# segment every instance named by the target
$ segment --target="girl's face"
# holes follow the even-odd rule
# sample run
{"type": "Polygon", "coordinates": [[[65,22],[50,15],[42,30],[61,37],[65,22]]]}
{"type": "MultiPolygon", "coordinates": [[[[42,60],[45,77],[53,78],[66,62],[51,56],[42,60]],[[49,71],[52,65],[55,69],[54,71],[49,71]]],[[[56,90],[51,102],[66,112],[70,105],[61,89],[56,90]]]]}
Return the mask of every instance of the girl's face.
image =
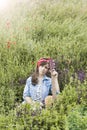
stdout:
{"type": "Polygon", "coordinates": [[[39,75],[43,75],[44,76],[47,72],[49,68],[49,65],[47,64],[42,66],[39,66],[38,71],[39,69],[39,75]]]}

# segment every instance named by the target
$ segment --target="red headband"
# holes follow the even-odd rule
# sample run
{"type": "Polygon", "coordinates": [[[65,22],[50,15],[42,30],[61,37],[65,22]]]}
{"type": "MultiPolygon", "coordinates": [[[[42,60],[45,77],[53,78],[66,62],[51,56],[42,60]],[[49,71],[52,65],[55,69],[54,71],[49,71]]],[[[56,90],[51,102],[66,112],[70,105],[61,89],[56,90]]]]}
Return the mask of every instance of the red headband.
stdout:
{"type": "Polygon", "coordinates": [[[38,60],[37,64],[38,68],[42,62],[46,62],[49,63],[50,58],[42,58],[38,60]]]}

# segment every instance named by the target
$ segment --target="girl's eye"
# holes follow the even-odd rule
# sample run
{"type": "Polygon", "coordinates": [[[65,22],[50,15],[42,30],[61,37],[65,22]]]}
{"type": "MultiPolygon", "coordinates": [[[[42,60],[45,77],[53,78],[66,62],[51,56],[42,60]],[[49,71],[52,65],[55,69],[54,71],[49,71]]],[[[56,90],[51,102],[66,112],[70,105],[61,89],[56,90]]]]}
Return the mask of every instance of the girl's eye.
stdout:
{"type": "Polygon", "coordinates": [[[49,68],[45,66],[45,69],[49,69],[49,68]]]}

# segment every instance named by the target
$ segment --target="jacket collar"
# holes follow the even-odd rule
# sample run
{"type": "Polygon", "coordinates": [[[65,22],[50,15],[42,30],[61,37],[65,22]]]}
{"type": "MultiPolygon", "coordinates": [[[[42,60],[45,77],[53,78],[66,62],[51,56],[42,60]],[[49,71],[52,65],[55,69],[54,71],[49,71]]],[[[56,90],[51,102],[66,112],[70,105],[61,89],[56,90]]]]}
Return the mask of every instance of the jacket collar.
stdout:
{"type": "Polygon", "coordinates": [[[43,82],[44,80],[48,80],[50,78],[45,75],[43,78],[43,82]]]}

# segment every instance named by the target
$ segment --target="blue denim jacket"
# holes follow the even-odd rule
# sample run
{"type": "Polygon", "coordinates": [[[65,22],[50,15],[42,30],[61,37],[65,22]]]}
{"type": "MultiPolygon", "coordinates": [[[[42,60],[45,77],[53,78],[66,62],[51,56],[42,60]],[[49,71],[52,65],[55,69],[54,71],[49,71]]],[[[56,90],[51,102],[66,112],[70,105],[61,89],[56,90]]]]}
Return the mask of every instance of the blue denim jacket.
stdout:
{"type": "Polygon", "coordinates": [[[31,77],[30,77],[27,79],[23,94],[23,98],[25,101],[25,97],[31,97],[32,100],[37,101],[42,101],[46,98],[45,97],[49,95],[49,93],[53,92],[52,91],[51,92],[52,88],[51,78],[50,78],[46,76],[45,75],[42,81],[42,83],[43,84],[39,85],[38,84],[34,86],[35,85],[32,85],[31,79],[33,78],[31,77]]]}

